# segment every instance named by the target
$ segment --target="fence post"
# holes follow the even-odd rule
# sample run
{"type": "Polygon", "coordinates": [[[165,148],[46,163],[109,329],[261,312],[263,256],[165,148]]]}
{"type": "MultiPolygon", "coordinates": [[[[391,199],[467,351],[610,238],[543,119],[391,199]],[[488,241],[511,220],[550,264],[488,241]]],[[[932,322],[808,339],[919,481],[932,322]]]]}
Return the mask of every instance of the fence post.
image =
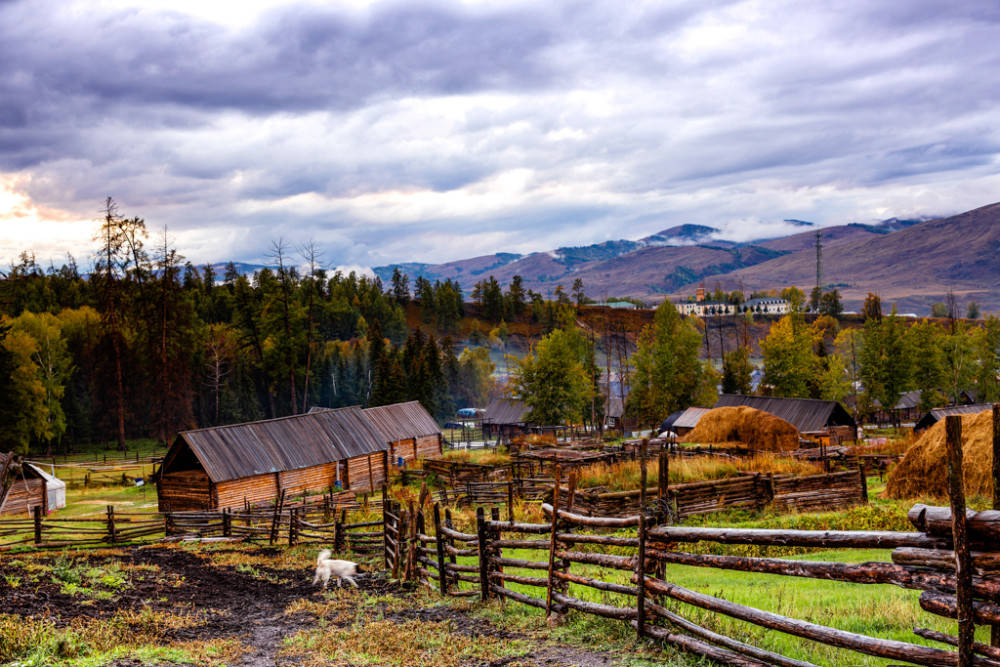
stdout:
{"type": "MultiPolygon", "coordinates": [[[[992,410],[993,427],[992,452],[992,473],[993,487],[992,508],[996,510],[1000,509],[1000,403],[994,403],[992,410]]],[[[1000,626],[994,624],[991,628],[991,645],[995,647],[1000,647],[1000,626]]]]}
{"type": "Polygon", "coordinates": [[[416,522],[414,532],[414,542],[413,540],[414,555],[413,559],[414,565],[414,574],[417,581],[421,580],[420,568],[422,567],[421,558],[425,556],[424,547],[424,543],[419,536],[426,533],[425,518],[422,504],[416,516],[416,522]]]}
{"type": "Polygon", "coordinates": [[[645,550],[646,528],[645,524],[646,512],[646,483],[647,479],[646,460],[647,441],[644,437],[641,443],[640,468],[640,489],[638,523],[638,550],[635,571],[638,585],[637,594],[637,636],[640,640],[645,637],[645,590],[646,586],[645,571],[645,550]]]}
{"type": "Polygon", "coordinates": [[[447,596],[448,592],[447,575],[444,556],[445,551],[444,546],[445,537],[442,532],[441,527],[441,520],[439,503],[433,503],[433,516],[435,535],[435,542],[437,559],[439,586],[439,591],[442,596],[447,596]]]}
{"type": "Polygon", "coordinates": [[[866,473],[864,467],[864,460],[860,456],[858,459],[858,470],[860,486],[861,501],[866,504],[869,502],[868,497],[868,491],[866,473]]]}
{"type": "MultiPolygon", "coordinates": [[[[497,559],[502,558],[502,547],[496,545],[495,541],[498,541],[501,537],[499,528],[494,527],[489,531],[492,545],[490,551],[491,559],[494,555],[497,559]]],[[[491,518],[493,522],[500,522],[500,515],[499,508],[494,506],[491,510],[491,518]]],[[[504,568],[498,564],[496,567],[496,571],[502,573],[504,568]]]]}
{"type": "Polygon", "coordinates": [[[507,491],[508,513],[508,519],[512,524],[514,521],[514,502],[513,485],[513,481],[507,481],[507,491]]]}
{"type": "Polygon", "coordinates": [[[396,523],[396,543],[394,552],[393,569],[393,578],[396,579],[400,577],[400,561],[403,554],[403,544],[407,537],[406,533],[407,515],[401,504],[395,505],[397,518],[396,523]]]}
{"type": "Polygon", "coordinates": [[[958,667],[971,667],[973,657],[974,625],[971,584],[972,573],[967,531],[963,471],[962,430],[961,416],[957,415],[946,416],[947,473],[952,520],[952,531],[956,562],[956,615],[959,627],[958,646],[958,667]]]}
{"type": "Polygon", "coordinates": [[[114,515],[114,507],[111,505],[107,505],[107,517],[108,531],[110,542],[113,544],[117,542],[117,534],[114,515]]]}
{"type": "MultiPolygon", "coordinates": [[[[334,528],[334,548],[336,553],[343,553],[345,550],[345,538],[344,531],[343,514],[335,519],[334,528]]],[[[384,514],[385,510],[383,507],[383,556],[385,557],[386,553],[385,544],[385,519],[384,514]]]]}
{"type": "Polygon", "coordinates": [[[381,490],[382,512],[383,549],[383,556],[385,567],[389,568],[389,547],[387,525],[388,520],[387,515],[391,510],[388,504],[387,488],[384,482],[381,490]]]}
{"type": "Polygon", "coordinates": [[[32,508],[34,527],[34,544],[41,544],[42,540],[42,523],[41,506],[37,505],[32,508]]]}
{"type": "Polygon", "coordinates": [[[299,509],[293,507],[290,509],[288,535],[288,546],[291,547],[295,546],[296,542],[297,514],[299,509]]]}
{"type": "Polygon", "coordinates": [[[557,464],[554,473],[553,501],[550,534],[549,556],[546,601],[546,618],[550,618],[552,611],[552,592],[554,580],[556,541],[557,528],[558,526],[559,502],[559,496],[561,480],[561,465],[557,464]]]}
{"type": "MultiPolygon", "coordinates": [[[[449,535],[447,543],[452,549],[449,553],[449,561],[452,565],[457,564],[457,557],[454,552],[455,546],[455,539],[449,535]]],[[[450,509],[446,507],[445,512],[445,526],[450,530],[454,530],[454,528],[450,509]]],[[[458,580],[453,575],[452,582],[458,585],[458,580]]]]}
{"type": "Polygon", "coordinates": [[[479,565],[480,573],[480,590],[481,600],[486,601],[491,595],[489,585],[489,576],[488,561],[489,557],[487,532],[486,528],[484,510],[482,507],[478,507],[476,511],[479,565]]]}
{"type": "Polygon", "coordinates": [[[230,537],[232,533],[231,526],[231,513],[229,508],[224,508],[222,517],[223,523],[223,536],[230,537]]]}

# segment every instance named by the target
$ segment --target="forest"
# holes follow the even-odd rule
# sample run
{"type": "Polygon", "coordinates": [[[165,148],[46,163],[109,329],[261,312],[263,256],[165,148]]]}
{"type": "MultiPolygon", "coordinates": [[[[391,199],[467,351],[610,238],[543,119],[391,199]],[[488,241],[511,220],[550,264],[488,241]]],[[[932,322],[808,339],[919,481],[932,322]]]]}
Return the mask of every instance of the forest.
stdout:
{"type": "MultiPolygon", "coordinates": [[[[94,259],[92,271],[85,275],[71,255],[61,266],[40,267],[31,253],[24,252],[0,282],[0,450],[60,452],[92,442],[114,442],[123,447],[127,439],[149,437],[165,442],[184,429],[304,413],[312,406],[377,405],[416,398],[440,419],[453,414],[457,407],[483,404],[490,390],[493,367],[486,348],[459,349],[453,339],[464,311],[463,296],[457,283],[416,281],[412,303],[407,277],[398,275],[388,291],[377,278],[325,271],[315,245],[293,249],[279,240],[271,244],[272,266],[247,277],[230,263],[220,277],[210,266],[194,266],[168,243],[166,233],[152,241],[143,218],[122,216],[110,198],[87,256],[94,259]]],[[[530,310],[526,294],[505,295],[508,310],[530,310]]]]}
{"type": "Polygon", "coordinates": [[[279,240],[270,244],[271,267],[244,276],[230,262],[218,276],[211,265],[195,266],[170,245],[166,231],[153,241],[143,218],[122,216],[110,198],[88,254],[93,268],[84,274],[71,256],[60,266],[43,267],[26,251],[0,281],[0,451],[64,452],[91,443],[123,443],[137,437],[169,442],[179,430],[298,414],[314,407],[370,406],[417,399],[442,422],[462,407],[479,407],[505,390],[523,397],[538,423],[601,422],[610,376],[633,424],[657,425],[669,412],[695,404],[710,405],[717,391],[844,400],[862,418],[906,391],[920,388],[922,408],[947,404],[969,389],[982,401],[1000,400],[1000,321],[994,316],[972,321],[959,318],[952,307],[940,318],[915,321],[884,311],[878,296],[869,294],[861,319],[852,322],[809,305],[803,292],[789,287],[781,294],[793,304],[793,312],[777,320],[746,314],[683,319],[668,301],[659,306],[650,321],[635,310],[592,315],[581,308],[587,301],[582,282],[548,300],[523,286],[517,275],[505,289],[491,276],[476,283],[467,302],[457,281],[410,280],[397,270],[386,287],[378,278],[328,271],[315,244],[293,248],[279,240]],[[510,383],[498,387],[488,347],[507,349],[507,340],[516,334],[529,345],[523,358],[509,357],[510,383]],[[751,380],[756,369],[764,371],[761,383],[751,380]]]}

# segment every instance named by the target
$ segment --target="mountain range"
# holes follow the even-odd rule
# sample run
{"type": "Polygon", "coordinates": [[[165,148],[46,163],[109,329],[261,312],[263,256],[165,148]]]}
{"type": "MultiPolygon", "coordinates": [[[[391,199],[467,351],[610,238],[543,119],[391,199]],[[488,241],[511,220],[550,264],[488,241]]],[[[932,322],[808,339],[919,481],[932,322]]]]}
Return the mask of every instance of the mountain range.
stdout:
{"type": "Polygon", "coordinates": [[[637,240],[624,239],[526,254],[499,253],[438,264],[411,263],[374,267],[375,273],[387,282],[396,266],[413,280],[419,275],[431,280],[456,279],[468,295],[476,282],[492,275],[504,285],[515,275],[521,275],[526,287],[549,296],[560,283],[568,292],[575,278],[582,279],[587,295],[597,300],[629,296],[652,302],[689,296],[701,282],[710,289],[778,290],[793,284],[808,292],[816,282],[816,233],[820,232],[822,244],[822,280],[825,288],[838,287],[848,309],[858,309],[868,291],[879,294],[885,303],[895,303],[901,312],[929,313],[931,303],[943,300],[950,289],[960,302],[977,301],[985,310],[1000,311],[1000,202],[946,218],[888,219],[876,224],[853,223],[819,228],[807,221],[785,221],[808,230],[786,236],[739,243],[724,239],[719,229],[701,225],[678,225],[637,240]]]}

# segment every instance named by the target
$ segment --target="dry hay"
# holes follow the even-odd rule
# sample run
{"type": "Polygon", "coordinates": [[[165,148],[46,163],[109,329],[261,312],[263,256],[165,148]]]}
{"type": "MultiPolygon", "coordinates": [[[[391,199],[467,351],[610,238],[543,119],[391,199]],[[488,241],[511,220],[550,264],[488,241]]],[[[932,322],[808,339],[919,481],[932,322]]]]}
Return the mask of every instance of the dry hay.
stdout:
{"type": "Polygon", "coordinates": [[[527,451],[534,449],[553,447],[557,442],[555,435],[545,434],[523,434],[514,437],[511,442],[510,450],[518,452],[527,451]]]}
{"type": "MultiPolygon", "coordinates": [[[[947,474],[946,423],[943,418],[926,430],[908,450],[902,460],[892,468],[887,480],[886,495],[893,498],[933,497],[938,498],[947,497],[947,474]]],[[[992,442],[993,428],[991,411],[987,410],[976,414],[962,415],[963,457],[963,468],[965,492],[968,496],[992,496],[992,442]]]]}
{"type": "Polygon", "coordinates": [[[751,449],[765,451],[788,451],[797,449],[799,445],[799,434],[796,428],[785,420],[760,410],[744,406],[716,408],[705,413],[699,421],[695,429],[682,438],[680,442],[691,443],[738,443],[751,449]]]}

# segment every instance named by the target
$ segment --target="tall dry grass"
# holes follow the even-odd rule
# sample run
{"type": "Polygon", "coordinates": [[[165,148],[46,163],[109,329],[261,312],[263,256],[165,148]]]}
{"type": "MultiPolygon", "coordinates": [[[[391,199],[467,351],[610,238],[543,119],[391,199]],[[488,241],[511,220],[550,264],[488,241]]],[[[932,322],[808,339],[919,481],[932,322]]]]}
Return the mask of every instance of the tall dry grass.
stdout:
{"type": "Polygon", "coordinates": [[[488,449],[480,449],[478,450],[449,450],[444,453],[443,458],[447,460],[452,461],[485,465],[503,465],[511,462],[511,458],[508,453],[499,452],[488,449]]]}
{"type": "MultiPolygon", "coordinates": [[[[727,459],[710,456],[671,458],[669,469],[669,483],[673,484],[729,478],[748,473],[762,473],[808,475],[823,473],[822,467],[816,463],[783,457],[768,453],[759,453],[744,459],[727,459]]],[[[640,467],[638,460],[611,464],[599,463],[579,469],[577,484],[579,488],[603,487],[609,491],[639,489],[640,467]]],[[[652,486],[658,484],[658,471],[655,461],[647,462],[647,485],[652,486]]]]}

